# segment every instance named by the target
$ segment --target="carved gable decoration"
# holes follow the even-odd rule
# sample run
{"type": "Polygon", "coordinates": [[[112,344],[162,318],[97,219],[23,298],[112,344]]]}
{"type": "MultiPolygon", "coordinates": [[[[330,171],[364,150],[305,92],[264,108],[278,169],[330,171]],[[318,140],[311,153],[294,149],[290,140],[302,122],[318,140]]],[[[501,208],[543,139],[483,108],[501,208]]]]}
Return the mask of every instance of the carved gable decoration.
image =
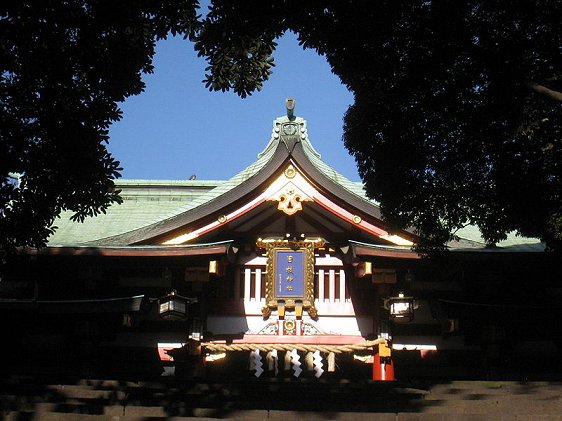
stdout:
{"type": "Polygon", "coordinates": [[[315,194],[315,190],[293,166],[289,165],[281,176],[272,183],[268,188],[266,193],[268,201],[278,201],[278,209],[282,211],[288,215],[292,215],[301,210],[302,210],[302,202],[308,201],[312,201],[315,194]]]}
{"type": "Polygon", "coordinates": [[[177,234],[177,235],[161,244],[168,245],[177,245],[186,243],[218,228],[228,222],[232,222],[263,203],[270,202],[277,202],[277,209],[291,216],[302,210],[306,202],[314,202],[335,216],[373,235],[396,245],[405,246],[411,246],[412,242],[400,236],[391,234],[374,221],[364,219],[355,213],[353,208],[345,204],[340,204],[320,192],[300,171],[296,163],[292,162],[287,164],[283,172],[255,197],[239,207],[218,215],[215,220],[198,227],[193,227],[177,234]]]}

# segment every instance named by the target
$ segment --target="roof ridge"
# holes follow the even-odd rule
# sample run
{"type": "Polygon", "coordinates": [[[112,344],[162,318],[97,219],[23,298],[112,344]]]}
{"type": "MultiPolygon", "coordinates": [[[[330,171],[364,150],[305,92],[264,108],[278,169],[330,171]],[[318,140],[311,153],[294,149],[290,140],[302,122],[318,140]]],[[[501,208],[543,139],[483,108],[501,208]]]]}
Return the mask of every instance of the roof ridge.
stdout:
{"type": "MultiPolygon", "coordinates": [[[[105,244],[136,243],[153,235],[160,235],[164,227],[181,224],[212,208],[223,205],[222,201],[233,200],[235,194],[248,194],[248,189],[255,188],[245,183],[251,179],[261,183],[266,174],[256,179],[255,177],[271,165],[273,159],[278,166],[284,160],[291,157],[308,164],[304,165],[340,189],[355,197],[360,201],[371,206],[378,206],[366,198],[362,185],[351,181],[335,170],[321,159],[321,155],[313,146],[308,136],[307,122],[303,117],[290,116],[282,116],[273,120],[271,135],[266,147],[257,155],[257,159],[226,181],[219,183],[213,188],[200,194],[191,201],[182,203],[178,206],[164,208],[162,213],[149,215],[139,226],[132,225],[124,227],[124,231],[99,237],[88,239],[81,243],[86,245],[105,244]]],[[[123,184],[148,183],[159,184],[157,180],[142,181],[136,180],[123,184]]],[[[187,183],[201,183],[202,180],[188,180],[187,183]]],[[[278,171],[272,167],[270,171],[278,171]]],[[[378,217],[376,211],[373,216],[378,217]]]]}

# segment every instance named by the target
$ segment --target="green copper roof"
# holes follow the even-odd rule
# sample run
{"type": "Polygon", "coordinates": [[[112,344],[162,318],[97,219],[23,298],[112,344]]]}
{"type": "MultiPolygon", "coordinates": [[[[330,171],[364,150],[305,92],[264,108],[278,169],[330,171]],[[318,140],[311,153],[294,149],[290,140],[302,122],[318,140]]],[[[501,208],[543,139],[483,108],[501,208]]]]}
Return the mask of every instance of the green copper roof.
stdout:
{"type": "MultiPolygon", "coordinates": [[[[368,199],[367,199],[365,190],[362,182],[354,182],[350,180],[330,166],[321,159],[321,154],[316,151],[309,139],[307,135],[302,141],[303,149],[307,157],[313,164],[316,168],[320,170],[323,174],[334,182],[340,185],[357,196],[372,203],[377,203],[368,199]]],[[[305,126],[306,128],[306,121],[304,121],[305,126]]]]}
{"type": "Polygon", "coordinates": [[[275,151],[275,148],[267,148],[267,147],[263,152],[259,154],[257,160],[228,180],[222,182],[215,188],[203,194],[181,207],[179,207],[166,214],[162,213],[161,221],[188,211],[213,200],[217,198],[251,178],[253,176],[269,162],[275,151]]]}
{"type": "Polygon", "coordinates": [[[89,218],[83,223],[70,221],[73,212],[63,212],[54,224],[58,228],[49,239],[49,245],[79,245],[125,233],[172,217],[188,211],[217,198],[250,178],[266,165],[273,155],[276,149],[272,145],[273,137],[268,146],[259,155],[257,160],[227,181],[199,180],[120,180],[116,181],[116,187],[122,189],[123,204],[113,205],[103,214],[89,218]]]}
{"type": "MultiPolygon", "coordinates": [[[[279,125],[289,121],[288,117],[283,116],[274,120],[271,137],[264,150],[259,153],[256,161],[237,174],[227,181],[223,182],[215,188],[187,203],[182,207],[178,207],[171,212],[163,216],[162,220],[169,218],[188,211],[215,199],[249,179],[259,172],[270,161],[279,145],[280,140],[279,133],[279,125]]],[[[308,138],[305,120],[297,116],[293,121],[302,126],[302,131],[301,142],[306,155],[311,162],[325,175],[333,181],[339,184],[359,197],[367,201],[362,183],[352,182],[322,161],[320,155],[314,148],[308,138]]]]}
{"type": "Polygon", "coordinates": [[[546,245],[538,239],[519,236],[514,232],[508,233],[506,240],[501,241],[492,249],[486,247],[486,243],[482,236],[478,227],[474,226],[467,226],[457,231],[455,235],[458,236],[461,241],[457,244],[452,243],[451,247],[462,249],[472,249],[477,248],[489,250],[521,252],[532,251],[544,251],[546,245]]]}
{"type": "Polygon", "coordinates": [[[127,232],[132,230],[161,220],[163,214],[172,213],[175,209],[184,207],[189,203],[193,202],[200,196],[224,182],[211,180],[118,180],[114,183],[122,192],[123,204],[111,206],[106,213],[93,217],[87,218],[84,223],[70,221],[73,212],[63,212],[54,224],[58,228],[49,239],[49,245],[76,245],[127,232]]]}
{"type": "MultiPolygon", "coordinates": [[[[301,131],[296,134],[306,157],[314,167],[330,180],[363,201],[376,205],[374,201],[367,199],[362,183],[351,181],[324,162],[309,140],[305,120],[299,117],[290,119],[285,115],[274,120],[271,138],[263,151],[258,154],[256,161],[226,181],[210,180],[118,180],[115,185],[122,190],[123,203],[109,208],[105,214],[90,218],[83,223],[70,221],[71,212],[63,212],[55,224],[58,228],[49,240],[49,245],[77,245],[93,243],[103,246],[105,239],[161,223],[216,200],[255,176],[270,162],[278,148],[288,146],[281,143],[280,129],[287,123],[296,123],[301,131]]],[[[484,249],[485,243],[476,227],[467,227],[457,233],[460,241],[452,243],[452,247],[460,249],[484,249]]],[[[519,237],[514,234],[497,246],[512,251],[537,251],[544,248],[539,240],[519,237]]]]}

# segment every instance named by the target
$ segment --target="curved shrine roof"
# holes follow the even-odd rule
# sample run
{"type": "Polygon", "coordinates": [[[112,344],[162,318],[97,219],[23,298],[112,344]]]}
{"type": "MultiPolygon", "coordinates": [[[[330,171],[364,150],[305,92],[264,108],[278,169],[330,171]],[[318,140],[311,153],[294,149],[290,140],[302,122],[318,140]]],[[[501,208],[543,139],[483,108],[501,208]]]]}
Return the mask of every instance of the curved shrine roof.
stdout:
{"type": "MultiPolygon", "coordinates": [[[[377,203],[367,198],[362,184],[351,181],[324,162],[309,140],[305,120],[298,117],[291,119],[284,115],[274,120],[272,134],[267,145],[254,162],[228,180],[117,180],[115,185],[122,190],[123,204],[111,206],[106,213],[88,219],[83,223],[70,221],[71,212],[63,212],[55,224],[58,228],[49,240],[49,246],[127,246],[137,244],[150,244],[167,233],[200,220],[238,201],[248,200],[280,171],[290,160],[309,178],[310,182],[327,194],[338,199],[364,214],[372,217],[384,226],[377,203]],[[300,128],[298,132],[285,134],[281,132],[287,125],[300,128]]],[[[458,233],[459,241],[451,244],[451,248],[473,251],[482,250],[485,246],[476,227],[469,227],[458,233]]],[[[545,249],[538,240],[509,236],[508,240],[498,246],[516,251],[535,251],[545,249]]]]}

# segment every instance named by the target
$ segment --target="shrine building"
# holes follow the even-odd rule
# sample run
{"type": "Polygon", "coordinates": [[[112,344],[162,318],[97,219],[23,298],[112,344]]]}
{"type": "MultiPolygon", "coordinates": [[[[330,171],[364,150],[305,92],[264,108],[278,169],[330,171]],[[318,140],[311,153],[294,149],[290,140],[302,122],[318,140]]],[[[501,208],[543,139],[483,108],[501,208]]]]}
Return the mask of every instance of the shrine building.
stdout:
{"type": "Polygon", "coordinates": [[[494,247],[487,247],[475,226],[462,229],[440,259],[424,258],[411,249],[419,239],[412,230],[393,231],[382,218],[378,203],[367,198],[361,183],[351,181],[325,162],[313,146],[314,127],[293,113],[294,101],[287,101],[287,114],[274,120],[271,134],[264,133],[264,148],[246,168],[228,180],[117,180],[123,203],[81,223],[70,221],[70,213],[62,213],[46,248],[23,250],[0,284],[0,310],[3,315],[2,330],[10,345],[2,372],[65,372],[96,376],[185,376],[318,377],[336,376],[382,380],[418,376],[482,377],[491,368],[513,372],[530,357],[547,362],[560,358],[561,328],[554,323],[561,309],[560,265],[539,240],[512,235],[494,247]]]}

